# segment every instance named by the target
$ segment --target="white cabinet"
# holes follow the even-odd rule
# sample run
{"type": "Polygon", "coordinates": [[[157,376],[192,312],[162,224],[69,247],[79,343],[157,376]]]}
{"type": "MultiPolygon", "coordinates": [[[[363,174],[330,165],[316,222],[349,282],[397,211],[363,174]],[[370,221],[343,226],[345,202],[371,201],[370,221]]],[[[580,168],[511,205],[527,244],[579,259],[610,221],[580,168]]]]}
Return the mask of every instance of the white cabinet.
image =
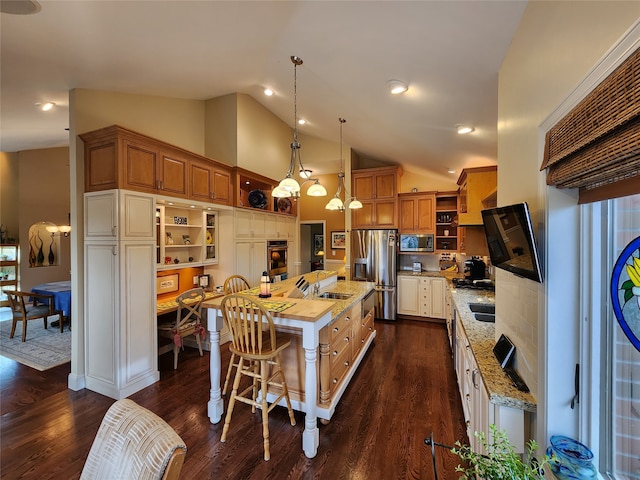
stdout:
{"type": "Polygon", "coordinates": [[[444,278],[438,277],[428,277],[400,275],[398,278],[398,301],[397,310],[399,314],[444,319],[446,314],[445,301],[446,282],[444,278]]]}
{"type": "Polygon", "coordinates": [[[261,275],[266,269],[267,250],[265,241],[249,242],[237,241],[235,252],[236,257],[235,268],[235,273],[244,276],[252,287],[259,285],[261,275]]]}
{"type": "MultiPolygon", "coordinates": [[[[485,432],[488,438],[490,424],[496,424],[498,431],[506,430],[509,441],[514,445],[516,453],[523,453],[525,449],[525,414],[524,410],[491,402],[471,347],[461,322],[456,319],[456,370],[468,437],[473,450],[483,453],[481,446],[475,437],[474,432],[485,432]]],[[[495,369],[500,368],[496,361],[495,369]]]]}
{"type": "Polygon", "coordinates": [[[265,220],[266,214],[259,212],[253,212],[249,210],[239,209],[235,209],[234,215],[235,217],[235,237],[240,239],[245,238],[253,239],[254,238],[265,238],[265,220]]]}
{"type": "Polygon", "coordinates": [[[397,312],[401,314],[419,316],[420,312],[419,289],[420,291],[420,277],[416,276],[397,276],[398,292],[398,299],[397,312]]]}
{"type": "Polygon", "coordinates": [[[444,278],[436,277],[422,277],[420,283],[420,316],[434,318],[445,319],[445,296],[446,284],[444,278]]]}
{"type": "Polygon", "coordinates": [[[85,371],[87,388],[115,399],[124,398],[158,381],[157,356],[155,273],[156,248],[155,241],[155,215],[154,200],[152,196],[121,190],[85,194],[85,218],[90,220],[85,226],[84,259],[85,371]]]}

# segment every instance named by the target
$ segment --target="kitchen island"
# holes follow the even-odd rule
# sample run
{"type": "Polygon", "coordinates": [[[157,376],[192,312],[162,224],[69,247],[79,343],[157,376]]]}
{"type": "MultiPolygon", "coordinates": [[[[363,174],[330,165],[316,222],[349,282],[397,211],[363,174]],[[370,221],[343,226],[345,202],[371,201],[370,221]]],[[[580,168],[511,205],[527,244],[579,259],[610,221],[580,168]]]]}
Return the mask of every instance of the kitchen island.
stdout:
{"type": "MultiPolygon", "coordinates": [[[[318,288],[318,294],[313,293],[313,286],[308,290],[306,298],[293,298],[288,295],[295,291],[296,277],[272,285],[272,296],[269,300],[272,316],[278,330],[285,332],[292,338],[292,344],[283,352],[282,361],[293,408],[305,413],[305,427],[302,437],[302,447],[306,456],[311,458],[316,455],[319,442],[318,418],[329,421],[339,401],[375,336],[373,325],[373,307],[366,301],[373,290],[374,285],[367,282],[337,281],[337,272],[321,271],[303,275],[305,281],[318,288]],[[321,298],[327,291],[340,298],[321,298]],[[367,304],[366,311],[361,307],[367,304]]],[[[220,423],[224,409],[220,386],[221,374],[220,344],[223,321],[220,308],[222,296],[204,302],[202,306],[208,309],[208,327],[211,343],[210,368],[211,387],[208,413],[211,423],[220,423]]],[[[257,297],[256,288],[243,292],[257,297]]]]}

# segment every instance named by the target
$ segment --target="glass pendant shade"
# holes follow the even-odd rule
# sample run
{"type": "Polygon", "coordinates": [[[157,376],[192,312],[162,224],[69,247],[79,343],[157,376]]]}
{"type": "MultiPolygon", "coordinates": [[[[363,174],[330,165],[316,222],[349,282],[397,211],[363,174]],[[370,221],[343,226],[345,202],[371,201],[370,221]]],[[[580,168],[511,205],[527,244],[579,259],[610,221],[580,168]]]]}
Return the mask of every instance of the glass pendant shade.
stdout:
{"type": "Polygon", "coordinates": [[[278,186],[283,189],[291,193],[295,193],[300,191],[300,186],[298,182],[294,179],[291,177],[286,177],[282,180],[281,180],[278,186]]]}
{"type": "Polygon", "coordinates": [[[354,198],[349,204],[349,208],[352,209],[358,209],[363,208],[363,206],[361,202],[356,198],[354,198]]]}
{"type": "Polygon", "coordinates": [[[342,201],[339,197],[333,197],[328,203],[325,208],[329,210],[340,210],[344,208],[344,205],[342,201]]]}
{"type": "Polygon", "coordinates": [[[272,196],[278,198],[290,197],[292,195],[288,191],[278,185],[278,186],[273,189],[272,192],[272,196]]]}
{"type": "Polygon", "coordinates": [[[318,180],[316,180],[314,184],[310,186],[308,190],[307,191],[307,195],[312,196],[326,196],[327,192],[325,188],[321,184],[320,185],[318,180]]]}

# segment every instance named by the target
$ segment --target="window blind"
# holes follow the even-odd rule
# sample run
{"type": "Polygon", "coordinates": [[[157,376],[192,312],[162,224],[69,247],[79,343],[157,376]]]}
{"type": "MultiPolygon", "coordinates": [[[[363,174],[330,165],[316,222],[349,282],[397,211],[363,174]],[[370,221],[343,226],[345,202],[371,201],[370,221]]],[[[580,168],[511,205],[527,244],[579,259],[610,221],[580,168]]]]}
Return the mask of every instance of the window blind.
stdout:
{"type": "Polygon", "coordinates": [[[547,132],[542,170],[547,170],[547,184],[562,188],[579,188],[579,203],[583,203],[628,195],[640,192],[640,49],[638,49],[564,117],[547,132]]]}

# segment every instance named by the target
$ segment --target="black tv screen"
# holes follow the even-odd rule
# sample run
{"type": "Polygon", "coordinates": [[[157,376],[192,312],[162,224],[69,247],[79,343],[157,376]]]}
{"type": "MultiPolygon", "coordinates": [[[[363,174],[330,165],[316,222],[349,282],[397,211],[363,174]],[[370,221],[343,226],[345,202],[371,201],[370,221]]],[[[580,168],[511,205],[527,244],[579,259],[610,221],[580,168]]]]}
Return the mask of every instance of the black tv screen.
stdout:
{"type": "Polygon", "coordinates": [[[483,223],[491,262],[496,268],[500,268],[521,276],[542,283],[542,277],[536,244],[532,227],[530,214],[526,202],[513,205],[482,210],[483,223]]]}

